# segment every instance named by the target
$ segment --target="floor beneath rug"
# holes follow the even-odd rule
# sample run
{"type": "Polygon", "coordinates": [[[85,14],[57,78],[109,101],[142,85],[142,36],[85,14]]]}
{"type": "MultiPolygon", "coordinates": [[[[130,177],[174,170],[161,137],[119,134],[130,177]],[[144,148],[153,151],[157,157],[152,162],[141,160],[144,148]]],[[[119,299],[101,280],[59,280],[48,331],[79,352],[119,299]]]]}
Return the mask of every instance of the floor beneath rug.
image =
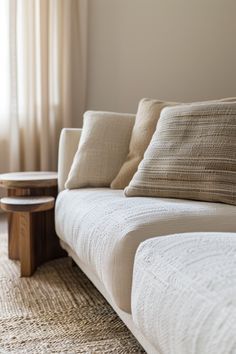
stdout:
{"type": "Polygon", "coordinates": [[[7,260],[7,243],[6,224],[0,216],[0,353],[34,354],[41,353],[122,353],[126,354],[133,353],[145,353],[138,343],[107,302],[82,272],[76,267],[72,267],[70,259],[66,258],[50,262],[40,267],[32,278],[19,278],[19,262],[7,260]]]}

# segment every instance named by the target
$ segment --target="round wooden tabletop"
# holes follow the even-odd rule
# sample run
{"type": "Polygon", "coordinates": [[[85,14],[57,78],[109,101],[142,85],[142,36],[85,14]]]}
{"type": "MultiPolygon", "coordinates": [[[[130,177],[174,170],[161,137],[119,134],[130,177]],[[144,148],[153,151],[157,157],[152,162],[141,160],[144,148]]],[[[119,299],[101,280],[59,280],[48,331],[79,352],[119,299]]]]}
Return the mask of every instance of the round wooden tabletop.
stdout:
{"type": "Polygon", "coordinates": [[[25,197],[19,197],[9,197],[1,198],[1,207],[4,211],[11,212],[37,212],[49,210],[53,208],[55,202],[55,198],[51,197],[44,196],[40,197],[33,197],[29,196],[25,197]]]}
{"type": "Polygon", "coordinates": [[[0,187],[11,188],[41,188],[52,187],[57,186],[57,173],[55,172],[42,172],[38,171],[40,172],[21,172],[13,173],[1,174],[0,177],[0,187]]]}

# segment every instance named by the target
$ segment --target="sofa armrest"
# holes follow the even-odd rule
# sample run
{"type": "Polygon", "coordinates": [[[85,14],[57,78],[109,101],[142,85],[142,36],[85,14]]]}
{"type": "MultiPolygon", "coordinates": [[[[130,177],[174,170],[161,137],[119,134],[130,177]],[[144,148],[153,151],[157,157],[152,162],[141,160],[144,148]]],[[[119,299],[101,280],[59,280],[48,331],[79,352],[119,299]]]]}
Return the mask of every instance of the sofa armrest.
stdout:
{"type": "Polygon", "coordinates": [[[59,192],[66,188],[64,186],[71,167],[75,153],[76,153],[80,139],[82,129],[74,129],[64,128],[61,132],[59,143],[58,160],[58,186],[59,192]]]}

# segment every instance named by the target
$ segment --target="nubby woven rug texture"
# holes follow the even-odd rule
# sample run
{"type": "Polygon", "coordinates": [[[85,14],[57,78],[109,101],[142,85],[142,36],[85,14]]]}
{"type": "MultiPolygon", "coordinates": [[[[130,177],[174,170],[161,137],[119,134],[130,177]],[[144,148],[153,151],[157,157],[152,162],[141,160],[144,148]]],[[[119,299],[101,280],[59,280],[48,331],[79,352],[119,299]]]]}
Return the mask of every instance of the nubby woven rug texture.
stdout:
{"type": "Polygon", "coordinates": [[[28,353],[101,353],[145,353],[136,340],[106,301],[82,272],[76,267],[72,267],[69,259],[65,258],[53,261],[41,266],[31,278],[19,278],[19,263],[7,259],[7,236],[3,229],[3,224],[0,220],[2,231],[0,235],[0,353],[28,353]]]}

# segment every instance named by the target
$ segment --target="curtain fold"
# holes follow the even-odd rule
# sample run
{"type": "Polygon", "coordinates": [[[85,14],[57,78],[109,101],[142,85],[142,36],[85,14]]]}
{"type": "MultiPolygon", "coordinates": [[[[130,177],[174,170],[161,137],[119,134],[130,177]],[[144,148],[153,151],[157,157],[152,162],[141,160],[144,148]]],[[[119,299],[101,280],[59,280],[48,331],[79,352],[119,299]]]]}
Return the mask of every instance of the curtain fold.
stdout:
{"type": "Polygon", "coordinates": [[[57,170],[57,151],[60,132],[63,127],[82,126],[82,114],[85,108],[86,92],[87,30],[87,0],[12,0],[5,2],[0,0],[0,12],[5,10],[5,50],[9,51],[9,59],[0,70],[6,70],[5,80],[10,82],[5,106],[0,108],[0,172],[27,170],[57,170]]]}

